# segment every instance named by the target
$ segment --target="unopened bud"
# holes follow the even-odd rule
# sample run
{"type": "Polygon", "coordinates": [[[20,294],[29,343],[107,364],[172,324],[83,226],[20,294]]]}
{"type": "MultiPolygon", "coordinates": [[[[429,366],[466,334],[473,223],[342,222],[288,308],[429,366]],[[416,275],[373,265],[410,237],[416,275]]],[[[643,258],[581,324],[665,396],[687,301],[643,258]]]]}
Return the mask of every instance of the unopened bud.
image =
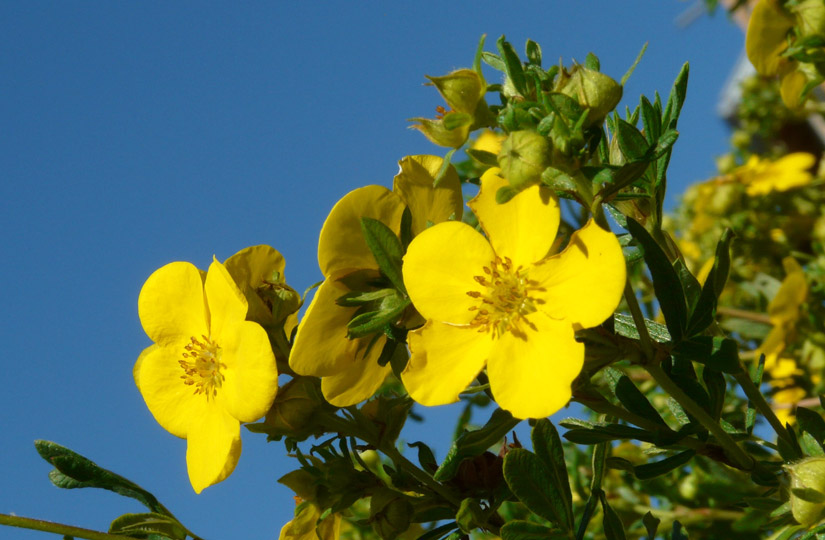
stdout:
{"type": "Polygon", "coordinates": [[[614,109],[621,99],[623,91],[622,86],[610,77],[594,70],[588,69],[580,65],[575,65],[570,72],[563,70],[556,87],[556,91],[576,99],[581,106],[589,109],[589,114],[585,127],[601,124],[608,113],[614,109]]]}
{"type": "Polygon", "coordinates": [[[370,521],[375,531],[385,540],[395,539],[409,528],[414,513],[414,509],[410,502],[400,493],[387,488],[378,490],[372,497],[370,504],[370,521]]]}
{"type": "Polygon", "coordinates": [[[452,111],[473,114],[486,89],[484,82],[474,70],[468,69],[460,69],[441,77],[427,77],[438,90],[452,111]]]}
{"type": "Polygon", "coordinates": [[[821,521],[825,515],[825,457],[809,457],[785,467],[791,479],[790,485],[791,491],[790,499],[793,518],[802,525],[807,527],[821,521]]]}
{"type": "Polygon", "coordinates": [[[315,425],[313,417],[318,409],[322,406],[323,402],[318,386],[318,380],[310,377],[297,377],[280,389],[271,409],[267,414],[264,423],[266,432],[271,435],[286,436],[302,440],[322,429],[315,425]]]}
{"type": "Polygon", "coordinates": [[[507,179],[511,186],[519,190],[524,189],[539,182],[543,171],[550,163],[551,144],[547,138],[533,131],[523,130],[511,132],[503,144],[498,159],[502,176],[507,179]]]}

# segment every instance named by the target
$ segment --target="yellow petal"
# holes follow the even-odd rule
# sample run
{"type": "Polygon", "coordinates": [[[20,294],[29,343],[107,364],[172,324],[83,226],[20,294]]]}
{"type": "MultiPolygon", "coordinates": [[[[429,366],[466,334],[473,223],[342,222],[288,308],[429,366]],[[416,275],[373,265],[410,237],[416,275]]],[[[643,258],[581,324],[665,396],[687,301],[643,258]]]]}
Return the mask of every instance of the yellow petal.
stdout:
{"type": "Polygon", "coordinates": [[[162,267],[151,274],[141,290],[138,301],[139,316],[145,332],[154,342],[162,346],[189,339],[192,335],[197,337],[208,333],[208,315],[206,309],[204,294],[204,286],[200,271],[192,264],[185,262],[173,262],[162,267]]]}
{"type": "Polygon", "coordinates": [[[187,467],[191,484],[196,493],[227,478],[232,472],[236,466],[241,453],[240,424],[221,407],[216,406],[208,408],[206,413],[193,425],[187,438],[187,451],[186,455],[187,467]]]}
{"type": "Polygon", "coordinates": [[[318,258],[320,267],[324,277],[337,277],[343,273],[360,269],[378,269],[377,264],[365,241],[361,227],[361,217],[368,217],[381,221],[397,234],[400,229],[400,223],[404,208],[404,204],[398,195],[381,186],[370,185],[351,191],[335,204],[323,226],[319,237],[318,258]]]}
{"type": "Polygon", "coordinates": [[[403,279],[409,295],[415,307],[425,318],[458,324],[468,324],[476,315],[469,309],[477,306],[478,300],[466,295],[472,291],[481,292],[485,290],[473,277],[484,275],[483,267],[490,265],[495,256],[490,245],[484,237],[467,224],[450,220],[431,227],[413,239],[403,260],[403,279]]]}
{"type": "Polygon", "coordinates": [[[210,266],[207,275],[204,289],[206,294],[210,320],[210,332],[212,337],[224,335],[223,325],[243,321],[246,317],[248,306],[246,299],[224,266],[215,259],[210,266]]]}
{"type": "Polygon", "coordinates": [[[193,387],[185,385],[181,377],[185,373],[178,362],[182,357],[184,342],[180,342],[179,347],[150,347],[141,354],[135,367],[136,383],[152,415],[161,426],[175,436],[186,438],[194,421],[204,415],[209,404],[203,394],[195,395],[193,387]]]}
{"type": "Polygon", "coordinates": [[[805,302],[808,289],[804,271],[792,257],[786,257],[783,261],[787,274],[774,297],[769,304],[768,313],[771,321],[774,325],[793,324],[798,320],[800,306],[805,302]]]}
{"type": "Polygon", "coordinates": [[[524,190],[504,204],[497,204],[495,195],[500,188],[509,185],[507,181],[498,175],[499,168],[490,168],[481,176],[481,188],[478,195],[468,203],[478,218],[497,255],[503,258],[508,256],[517,266],[525,266],[540,260],[547,255],[555,240],[560,220],[560,211],[557,199],[550,189],[536,185],[524,190]]]}
{"type": "Polygon", "coordinates": [[[256,245],[244,249],[229,257],[223,264],[245,296],[249,305],[248,318],[257,322],[263,323],[271,319],[271,312],[264,303],[256,292],[256,288],[260,287],[276,273],[283,279],[285,264],[284,257],[276,250],[269,245],[256,245]]]}
{"type": "Polygon", "coordinates": [[[221,364],[221,374],[225,377],[219,391],[224,397],[223,403],[229,414],[241,422],[252,422],[264,416],[271,406],[278,390],[278,373],[274,354],[266,331],[259,324],[249,321],[235,321],[224,326],[223,334],[215,338],[222,351],[221,364]]]}
{"type": "Polygon", "coordinates": [[[495,341],[486,367],[493,395],[498,404],[518,418],[540,418],[552,415],[567,404],[571,396],[571,383],[580,373],[584,358],[584,345],[576,341],[572,327],[566,323],[554,321],[538,312],[528,318],[535,328],[526,330],[525,336],[520,337],[508,332],[495,341]]]}
{"type": "Polygon", "coordinates": [[[573,234],[569,244],[564,251],[536,265],[529,273],[529,279],[538,281],[540,286],[547,289],[538,296],[545,302],[538,308],[554,319],[567,321],[577,327],[586,328],[600,324],[612,314],[618,305],[625,286],[626,268],[621,248],[615,235],[600,227],[591,219],[583,228],[573,234]]]}
{"type": "Polygon", "coordinates": [[[139,356],[133,368],[133,378],[137,387],[140,391],[140,371],[143,360],[147,355],[157,349],[159,345],[153,344],[142,351],[139,356]]]}
{"type": "Polygon", "coordinates": [[[431,406],[452,403],[458,400],[459,393],[465,390],[483,368],[493,343],[489,334],[467,326],[456,326],[430,321],[424,327],[407,335],[411,356],[405,369],[402,374],[402,380],[410,396],[422,405],[431,406]]]}
{"type": "Polygon", "coordinates": [[[352,356],[346,359],[346,366],[342,365],[343,369],[337,374],[323,377],[321,383],[322,392],[326,400],[333,405],[339,407],[344,407],[357,404],[373,396],[391,370],[390,365],[380,366],[377,361],[386,342],[386,336],[380,336],[367,352],[367,348],[373,336],[355,340],[359,346],[359,350],[352,356]]]}
{"type": "Polygon", "coordinates": [[[356,354],[359,349],[359,341],[347,339],[347,325],[358,308],[352,307],[343,307],[336,304],[336,300],[350,291],[333,280],[327,279],[316,291],[313,299],[303,319],[299,325],[289,360],[290,367],[298,374],[322,377],[336,374],[342,371],[356,354]]]}
{"type": "MultiPolygon", "coordinates": [[[[320,510],[316,505],[307,502],[298,507],[294,519],[283,526],[280,533],[279,540],[317,540],[316,525],[321,514],[320,510]]],[[[339,516],[341,514],[333,514],[339,516]]]]}
{"type": "Polygon", "coordinates": [[[781,77],[780,94],[783,102],[788,108],[793,109],[799,108],[803,104],[802,94],[808,82],[807,77],[800,71],[794,69],[781,77]]]}
{"type": "Polygon", "coordinates": [[[445,175],[435,189],[433,186],[436,176],[443,163],[443,158],[430,155],[405,156],[399,163],[400,169],[393,182],[393,191],[399,195],[409,208],[412,216],[412,232],[415,236],[428,227],[428,223],[433,224],[451,219],[461,221],[464,204],[459,177],[453,166],[449,165],[445,175]]]}
{"type": "Polygon", "coordinates": [[[472,144],[472,149],[489,152],[497,155],[501,150],[502,145],[507,135],[497,133],[488,129],[484,129],[478,136],[472,144]]]}
{"type": "Polygon", "coordinates": [[[793,19],[787,15],[775,0],[760,0],[754,7],[749,22],[746,37],[746,51],[749,59],[759,74],[768,76],[777,74],[781,63],[786,62],[780,55],[787,47],[786,35],[794,25],[793,19]]]}

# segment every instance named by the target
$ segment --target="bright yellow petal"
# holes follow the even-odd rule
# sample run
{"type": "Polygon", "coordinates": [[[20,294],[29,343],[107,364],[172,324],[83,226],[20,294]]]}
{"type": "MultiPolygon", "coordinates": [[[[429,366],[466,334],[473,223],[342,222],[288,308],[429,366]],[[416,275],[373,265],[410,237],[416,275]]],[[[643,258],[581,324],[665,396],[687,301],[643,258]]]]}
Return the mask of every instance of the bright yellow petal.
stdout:
{"type": "Polygon", "coordinates": [[[284,258],[277,250],[267,245],[259,245],[246,248],[229,257],[223,264],[247,299],[249,305],[248,318],[260,323],[268,322],[272,318],[271,313],[257,293],[256,288],[260,287],[276,273],[283,279],[285,264],[284,258]]]}
{"type": "Polygon", "coordinates": [[[557,198],[549,188],[536,185],[526,189],[504,204],[497,204],[496,193],[502,187],[509,185],[506,180],[498,176],[499,168],[491,168],[482,175],[480,193],[467,204],[477,216],[497,255],[503,258],[508,256],[516,266],[526,266],[542,259],[547,255],[555,240],[560,220],[560,211],[557,198]]]}
{"type": "Polygon", "coordinates": [[[766,366],[773,366],[778,360],[779,356],[784,350],[787,344],[787,332],[782,324],[773,327],[763,341],[759,348],[756,349],[755,356],[758,360],[763,353],[766,358],[766,366]]]}
{"type": "Polygon", "coordinates": [[[569,244],[564,251],[536,265],[529,273],[529,278],[536,281],[545,291],[536,295],[545,302],[538,308],[554,319],[563,320],[580,328],[588,328],[600,324],[612,314],[618,305],[625,286],[626,268],[621,248],[615,235],[602,229],[592,219],[581,229],[573,234],[569,244]]]}
{"type": "Polygon", "coordinates": [[[206,413],[193,425],[187,438],[187,451],[186,455],[187,467],[191,484],[196,493],[227,478],[232,472],[237,464],[241,451],[240,424],[219,406],[208,407],[206,413]]]}
{"type": "Polygon", "coordinates": [[[490,334],[467,326],[456,326],[430,321],[424,327],[408,334],[408,340],[411,356],[405,369],[402,374],[402,380],[410,396],[422,405],[431,406],[453,403],[458,400],[459,393],[465,390],[483,368],[493,343],[490,334]]]}
{"type": "Polygon", "coordinates": [[[762,75],[775,75],[778,71],[781,63],[787,61],[779,56],[787,47],[786,35],[794,25],[794,21],[777,4],[776,0],[760,0],[754,7],[749,22],[746,37],[746,51],[749,59],[757,71],[762,75]]]}
{"type": "Polygon", "coordinates": [[[800,306],[805,302],[808,289],[804,271],[792,257],[788,257],[782,260],[787,274],[775,296],[768,305],[768,313],[771,321],[774,325],[793,324],[798,320],[800,306]]]}
{"type": "Polygon", "coordinates": [[[368,217],[381,221],[397,234],[400,229],[400,223],[404,208],[404,204],[398,195],[381,186],[370,185],[351,191],[335,204],[323,226],[319,237],[318,256],[320,268],[325,277],[337,277],[350,271],[361,269],[378,269],[377,264],[365,241],[361,226],[361,217],[368,217]]]}
{"type": "Polygon", "coordinates": [[[350,291],[335,281],[328,279],[317,289],[304,317],[299,325],[289,360],[290,366],[297,374],[321,377],[337,374],[345,368],[358,351],[359,341],[347,339],[347,325],[358,308],[337,306],[336,300],[350,291]]]}
{"type": "Polygon", "coordinates": [[[354,355],[347,359],[346,366],[337,374],[323,377],[321,383],[322,392],[326,400],[333,405],[339,407],[344,407],[357,404],[373,396],[391,370],[390,365],[380,366],[377,361],[386,342],[386,336],[380,336],[367,352],[367,348],[373,336],[353,340],[359,345],[359,349],[354,355]]]}
{"type": "Polygon", "coordinates": [[[140,320],[146,334],[156,343],[163,346],[208,333],[208,315],[206,309],[203,283],[200,271],[192,264],[185,262],[173,262],[162,267],[151,274],[141,290],[138,301],[138,308],[140,320]]]}
{"type": "Polygon", "coordinates": [[[484,275],[484,266],[489,267],[495,256],[491,246],[484,237],[467,224],[450,220],[431,227],[413,239],[403,260],[403,279],[409,295],[415,307],[425,318],[458,324],[467,324],[476,316],[471,309],[477,307],[478,300],[467,295],[470,291],[481,292],[485,290],[473,277],[484,275]]]}
{"type": "Polygon", "coordinates": [[[153,344],[142,351],[139,356],[133,368],[133,378],[137,387],[140,391],[140,371],[142,363],[145,357],[160,346],[153,344]]]}
{"type": "MultiPolygon", "coordinates": [[[[298,507],[295,517],[281,528],[279,540],[317,540],[316,525],[321,514],[320,510],[316,505],[310,503],[306,503],[298,507]]],[[[334,514],[339,516],[341,514],[334,514]]]]}
{"type": "Polygon", "coordinates": [[[135,367],[136,383],[152,415],[161,426],[175,436],[186,438],[193,422],[204,414],[208,405],[206,398],[203,394],[195,395],[193,386],[187,386],[181,377],[184,373],[179,363],[182,358],[184,341],[177,347],[158,347],[146,349],[140,356],[135,367]]]}
{"type": "Polygon", "coordinates": [[[449,165],[446,173],[435,189],[433,186],[436,176],[443,163],[443,158],[430,155],[405,156],[399,163],[399,173],[394,177],[393,191],[399,195],[409,208],[412,216],[412,234],[417,235],[430,225],[451,219],[461,221],[464,204],[459,177],[453,166],[449,165]]]}
{"type": "Polygon", "coordinates": [[[221,364],[221,373],[225,378],[219,391],[224,397],[223,403],[230,415],[242,422],[252,422],[264,416],[272,404],[278,389],[278,373],[274,354],[267,333],[259,324],[249,321],[238,321],[224,325],[223,334],[215,338],[222,351],[221,364]]]}
{"type": "Polygon", "coordinates": [[[480,133],[471,146],[471,149],[489,152],[496,155],[501,151],[501,147],[507,136],[488,129],[486,129],[480,132],[480,133]]]}
{"type": "Polygon", "coordinates": [[[800,71],[793,69],[781,77],[780,94],[783,102],[789,109],[798,109],[803,103],[802,94],[808,82],[807,77],[800,71]]]}
{"type": "Polygon", "coordinates": [[[568,323],[554,321],[537,312],[528,319],[534,326],[521,337],[509,332],[494,342],[487,366],[493,396],[498,404],[518,418],[540,418],[552,415],[567,404],[571,396],[571,383],[580,373],[584,358],[584,345],[576,341],[572,327],[568,323]]]}
{"type": "Polygon", "coordinates": [[[223,326],[234,322],[243,321],[246,317],[248,306],[246,299],[224,266],[215,259],[210,266],[207,275],[204,289],[206,294],[210,320],[210,329],[211,337],[224,335],[223,326]]]}

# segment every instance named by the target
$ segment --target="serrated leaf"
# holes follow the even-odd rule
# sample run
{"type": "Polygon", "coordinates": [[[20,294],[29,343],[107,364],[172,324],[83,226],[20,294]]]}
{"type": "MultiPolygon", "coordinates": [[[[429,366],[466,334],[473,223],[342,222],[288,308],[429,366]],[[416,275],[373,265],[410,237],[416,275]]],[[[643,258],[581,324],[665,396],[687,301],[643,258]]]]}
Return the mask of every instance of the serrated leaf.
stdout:
{"type": "MultiPolygon", "coordinates": [[[[614,313],[614,329],[617,334],[629,338],[638,340],[640,337],[632,317],[621,313],[614,313]]],[[[670,343],[671,337],[666,326],[649,319],[643,319],[649,334],[653,340],[659,343],[670,343]]]]}
{"type": "Polygon", "coordinates": [[[499,53],[504,65],[504,70],[507,76],[512,83],[514,88],[523,96],[527,96],[526,80],[523,68],[522,63],[511,44],[506,41],[503,34],[496,42],[499,53]]]}
{"type": "Polygon", "coordinates": [[[509,451],[505,457],[503,467],[505,481],[515,496],[531,511],[565,530],[570,530],[572,526],[568,522],[566,506],[561,494],[545,481],[553,474],[538,456],[524,449],[516,448],[509,451]]]}
{"type": "Polygon", "coordinates": [[[694,450],[689,449],[662,460],[637,466],[635,468],[635,474],[641,481],[665,474],[689,462],[695,454],[694,450]]]}
{"type": "Polygon", "coordinates": [[[563,447],[558,432],[548,419],[541,419],[536,422],[531,432],[531,437],[534,451],[538,457],[545,465],[551,474],[547,477],[555,490],[559,493],[564,505],[564,517],[567,530],[572,530],[574,526],[572,503],[572,496],[564,454],[563,447]]]}
{"type": "Polygon", "coordinates": [[[498,408],[483,427],[474,431],[466,431],[456,439],[443,462],[434,475],[434,479],[442,482],[452,479],[455,475],[461,462],[466,458],[479,455],[498,442],[521,421],[516,419],[508,412],[498,408]]]}
{"type": "Polygon", "coordinates": [[[171,540],[184,540],[187,536],[187,530],[178,522],[165,515],[154,513],[140,513],[136,514],[124,514],[115,519],[111,524],[109,529],[109,533],[114,534],[120,534],[128,536],[139,536],[158,535],[171,540]]]}
{"type": "Polygon", "coordinates": [[[619,119],[617,126],[618,131],[617,134],[619,147],[628,162],[636,162],[644,159],[650,149],[650,145],[641,132],[633,125],[625,120],[619,119]]]}
{"type": "Polygon", "coordinates": [[[361,217],[361,227],[367,245],[374,257],[381,271],[399,291],[406,293],[401,271],[403,252],[403,246],[395,233],[379,220],[367,217],[361,217]]]}
{"type": "Polygon", "coordinates": [[[51,441],[37,440],[35,446],[38,453],[56,468],[48,476],[57,487],[68,489],[83,488],[98,488],[112,491],[121,495],[135,499],[148,508],[153,512],[173,517],[171,513],[150,493],[133,482],[115,473],[101,467],[87,458],[69,449],[51,441]]]}

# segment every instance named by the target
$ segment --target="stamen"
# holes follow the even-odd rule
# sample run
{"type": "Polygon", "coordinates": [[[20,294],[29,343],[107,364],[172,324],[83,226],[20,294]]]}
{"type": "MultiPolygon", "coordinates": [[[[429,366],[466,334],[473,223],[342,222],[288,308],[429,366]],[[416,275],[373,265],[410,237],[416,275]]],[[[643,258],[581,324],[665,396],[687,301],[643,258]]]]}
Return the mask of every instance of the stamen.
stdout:
{"type": "Polygon", "coordinates": [[[180,377],[187,386],[195,386],[194,394],[204,394],[208,400],[216,398],[218,389],[226,378],[221,372],[221,368],[226,366],[220,362],[221,350],[216,343],[202,334],[202,341],[194,337],[190,337],[190,342],[184,346],[183,358],[188,359],[178,361],[185,374],[180,377]]]}

